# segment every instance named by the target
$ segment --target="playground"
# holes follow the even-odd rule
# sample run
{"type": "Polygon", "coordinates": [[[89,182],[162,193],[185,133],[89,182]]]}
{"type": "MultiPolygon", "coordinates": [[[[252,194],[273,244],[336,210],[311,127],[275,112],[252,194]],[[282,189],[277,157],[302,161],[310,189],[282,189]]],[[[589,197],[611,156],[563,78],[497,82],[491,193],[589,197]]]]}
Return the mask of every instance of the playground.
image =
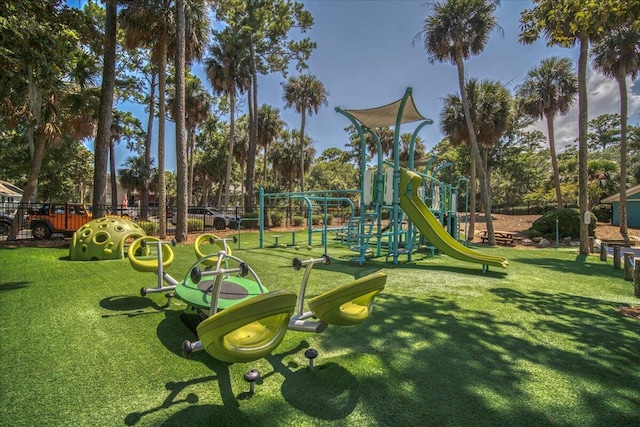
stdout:
{"type": "MultiPolygon", "coordinates": [[[[183,341],[199,339],[180,318],[187,305],[175,297],[169,301],[163,292],[140,295],[141,286],[156,287],[155,273],[133,271],[128,259],[100,261],[69,261],[67,248],[0,248],[2,325],[5,338],[1,341],[0,424],[28,425],[35,414],[46,425],[345,425],[422,425],[427,418],[435,424],[478,425],[600,425],[605,424],[632,425],[640,421],[638,393],[640,323],[617,312],[615,307],[637,304],[630,281],[596,256],[578,257],[575,248],[551,249],[475,248],[510,259],[508,272],[481,269],[444,255],[395,264],[377,258],[360,265],[351,261],[352,251],[336,242],[330,242],[331,264],[316,264],[307,284],[307,295],[314,296],[373,273],[384,272],[389,276],[384,290],[377,295],[371,315],[363,323],[348,327],[330,326],[322,333],[289,330],[271,354],[251,362],[221,363],[202,350],[185,359],[182,353],[183,341]],[[243,376],[253,368],[261,373],[253,394],[243,376]],[[305,351],[316,349],[315,368],[310,370],[305,351]]],[[[321,258],[324,249],[318,236],[311,248],[259,248],[259,233],[243,234],[242,249],[231,243],[232,254],[247,262],[270,291],[282,290],[298,294],[304,271],[293,268],[292,259],[321,258]]],[[[181,279],[195,263],[194,246],[189,244],[174,247],[174,262],[166,271],[181,279]]]]}

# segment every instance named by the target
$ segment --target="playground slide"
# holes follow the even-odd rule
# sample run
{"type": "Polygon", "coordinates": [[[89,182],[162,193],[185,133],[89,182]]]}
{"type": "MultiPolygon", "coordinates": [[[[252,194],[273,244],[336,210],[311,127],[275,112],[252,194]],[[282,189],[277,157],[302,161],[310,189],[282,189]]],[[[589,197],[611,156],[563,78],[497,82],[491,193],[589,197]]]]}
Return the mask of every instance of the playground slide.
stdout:
{"type": "Polygon", "coordinates": [[[481,264],[485,266],[494,266],[505,268],[508,266],[508,262],[505,258],[487,255],[481,253],[473,250],[465,246],[452,237],[442,226],[417,193],[417,191],[413,191],[413,196],[407,187],[412,183],[412,188],[417,190],[422,183],[422,179],[419,175],[405,169],[401,169],[400,178],[400,195],[399,199],[401,208],[413,222],[423,235],[437,248],[443,253],[452,257],[463,261],[481,264]]]}

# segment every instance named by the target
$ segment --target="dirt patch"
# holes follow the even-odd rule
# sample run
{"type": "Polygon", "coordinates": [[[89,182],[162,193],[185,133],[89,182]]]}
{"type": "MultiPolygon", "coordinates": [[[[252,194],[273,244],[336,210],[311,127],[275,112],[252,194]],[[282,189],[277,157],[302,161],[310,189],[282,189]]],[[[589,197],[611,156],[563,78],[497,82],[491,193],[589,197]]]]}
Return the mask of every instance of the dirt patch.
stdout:
{"type": "Polygon", "coordinates": [[[616,311],[628,317],[634,318],[640,320],[640,307],[630,306],[619,306],[615,308],[616,311]]]}
{"type": "MultiPolygon", "coordinates": [[[[531,228],[534,221],[541,217],[538,215],[518,215],[492,214],[494,230],[498,230],[513,233],[515,237],[521,238],[516,240],[516,246],[525,246],[520,242],[526,237],[525,232],[531,228]]],[[[619,230],[619,227],[608,223],[604,223],[598,222],[595,231],[595,238],[603,240],[623,240],[619,230]]],[[[486,229],[486,223],[484,214],[476,214],[476,220],[475,235],[473,241],[475,243],[481,243],[480,237],[480,233],[486,229]]],[[[629,236],[640,236],[640,228],[629,227],[628,232],[629,236]]]]}

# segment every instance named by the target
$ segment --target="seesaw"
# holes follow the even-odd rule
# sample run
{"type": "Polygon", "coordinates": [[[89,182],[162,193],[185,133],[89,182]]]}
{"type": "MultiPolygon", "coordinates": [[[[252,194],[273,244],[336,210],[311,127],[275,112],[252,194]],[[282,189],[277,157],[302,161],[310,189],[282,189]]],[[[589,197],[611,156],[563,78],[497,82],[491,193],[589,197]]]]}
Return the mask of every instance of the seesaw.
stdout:
{"type": "MultiPolygon", "coordinates": [[[[171,248],[176,246],[176,239],[166,242],[154,237],[145,236],[134,240],[129,247],[128,252],[128,256],[131,266],[136,270],[140,272],[153,272],[157,274],[158,280],[157,286],[153,288],[142,287],[139,293],[143,296],[150,293],[173,291],[180,282],[164,271],[173,263],[174,255],[171,248]],[[155,248],[156,255],[154,257],[150,250],[151,247],[155,248]],[[162,286],[166,282],[169,286],[162,286]]],[[[227,239],[220,238],[213,234],[202,234],[194,241],[194,250],[199,263],[201,263],[206,267],[215,266],[218,260],[217,254],[219,248],[231,254],[231,249],[227,243],[227,239]],[[218,248],[215,252],[205,249],[206,242],[218,248]]],[[[235,235],[232,240],[237,242],[235,235]]],[[[167,297],[175,296],[172,294],[168,294],[167,297]]]]}
{"type": "MultiPolygon", "coordinates": [[[[330,325],[348,326],[360,323],[370,316],[375,296],[384,289],[387,275],[381,272],[371,274],[309,299],[309,310],[304,312],[305,296],[310,274],[315,263],[330,264],[330,257],[326,254],[316,259],[301,260],[295,257],[293,267],[297,270],[306,265],[298,296],[292,292],[281,290],[270,292],[262,283],[255,271],[241,259],[233,255],[225,240],[213,235],[205,234],[197,238],[194,247],[198,260],[189,270],[182,281],[178,281],[163,271],[172,264],[173,252],[170,245],[155,238],[147,237],[138,239],[131,244],[129,258],[132,265],[138,271],[158,273],[159,285],[155,288],[142,288],[143,295],[150,292],[173,291],[168,297],[175,297],[185,302],[190,310],[196,310],[203,320],[196,326],[197,342],[184,341],[182,350],[186,358],[195,351],[204,350],[216,359],[232,363],[253,361],[269,355],[282,341],[288,329],[299,331],[321,333],[330,325]],[[207,242],[222,250],[207,254],[202,244],[207,242]],[[150,255],[147,249],[154,244],[157,252],[155,257],[150,255]],[[166,281],[170,286],[161,286],[166,281]]],[[[305,352],[311,367],[318,352],[310,348],[305,352]]]]}
{"type": "Polygon", "coordinates": [[[374,297],[384,289],[387,277],[385,272],[376,272],[355,280],[312,298],[307,303],[310,310],[304,311],[305,295],[309,278],[314,264],[321,263],[326,265],[330,264],[330,258],[328,254],[324,254],[321,258],[313,258],[302,261],[298,258],[293,258],[293,268],[299,270],[306,265],[300,288],[300,292],[297,307],[297,313],[290,318],[289,329],[301,331],[320,333],[327,329],[327,325],[350,326],[363,322],[372,312],[374,297]]]}
{"type": "MultiPolygon", "coordinates": [[[[375,296],[383,290],[386,282],[387,274],[380,272],[371,274],[312,298],[308,302],[310,311],[304,311],[305,295],[310,274],[315,263],[330,264],[330,256],[326,254],[320,258],[304,260],[294,258],[293,265],[296,270],[300,270],[302,266],[306,266],[301,283],[299,297],[288,291],[275,291],[256,296],[221,311],[222,307],[215,304],[219,299],[223,277],[231,271],[246,275],[251,270],[255,280],[259,280],[253,271],[239,259],[240,267],[232,269],[215,268],[206,273],[215,276],[211,302],[211,315],[197,326],[196,331],[199,340],[195,342],[183,341],[183,356],[188,357],[195,351],[205,350],[216,359],[228,362],[248,362],[267,356],[280,344],[288,329],[307,332],[322,333],[328,325],[349,326],[359,324],[370,316],[375,296]],[[298,312],[293,314],[297,302],[298,312]]],[[[318,352],[312,348],[305,352],[311,367],[318,352]]],[[[200,279],[200,272],[192,270],[192,280],[196,282],[200,279]]],[[[219,262],[230,256],[221,251],[219,255],[219,262]]],[[[179,285],[175,291],[180,298],[179,285]]]]}

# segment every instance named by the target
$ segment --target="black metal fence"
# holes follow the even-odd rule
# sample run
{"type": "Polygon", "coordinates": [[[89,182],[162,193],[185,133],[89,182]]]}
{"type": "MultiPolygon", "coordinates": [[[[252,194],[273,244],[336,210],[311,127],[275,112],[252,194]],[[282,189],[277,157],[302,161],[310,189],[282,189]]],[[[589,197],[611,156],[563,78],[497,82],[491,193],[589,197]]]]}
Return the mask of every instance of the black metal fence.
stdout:
{"type": "MultiPolygon", "coordinates": [[[[32,228],[36,219],[48,224],[50,233],[44,233],[48,237],[56,238],[72,235],[73,231],[93,218],[92,206],[78,203],[60,203],[56,202],[36,203],[17,203],[5,202],[0,204],[0,240],[5,240],[9,238],[11,229],[19,211],[22,211],[22,223],[15,239],[29,239],[35,237],[32,228]],[[54,217],[73,217],[73,221],[54,221],[54,217]]],[[[189,207],[187,215],[188,233],[195,233],[208,232],[212,230],[235,230],[239,227],[246,229],[252,226],[251,221],[241,221],[245,214],[243,209],[239,207],[225,209],[210,207],[189,207]]],[[[117,216],[129,219],[139,224],[148,235],[158,235],[160,227],[157,205],[150,204],[145,211],[138,206],[131,207],[124,205],[103,205],[100,210],[108,216],[117,216]]],[[[167,235],[175,234],[176,210],[175,206],[167,206],[166,217],[167,235]]]]}

